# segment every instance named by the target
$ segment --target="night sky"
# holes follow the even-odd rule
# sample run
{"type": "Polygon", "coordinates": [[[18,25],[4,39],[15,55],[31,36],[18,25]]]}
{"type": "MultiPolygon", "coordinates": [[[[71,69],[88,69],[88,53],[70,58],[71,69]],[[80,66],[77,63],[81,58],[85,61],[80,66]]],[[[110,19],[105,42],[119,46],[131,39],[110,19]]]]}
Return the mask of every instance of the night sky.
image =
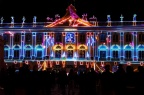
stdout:
{"type": "MultiPolygon", "coordinates": [[[[65,14],[66,10],[66,9],[70,3],[69,0],[0,0],[0,17],[3,16],[5,20],[3,21],[6,22],[10,22],[11,18],[9,17],[14,16],[15,18],[15,22],[21,22],[22,16],[25,16],[26,18],[26,22],[32,22],[32,19],[34,15],[37,16],[37,21],[44,22],[42,21],[46,21],[46,18],[47,16],[54,17],[55,14],[60,14],[61,17],[65,14]]],[[[89,18],[90,17],[93,15],[94,15],[97,17],[98,21],[105,21],[107,20],[107,16],[108,14],[111,15],[111,19],[112,21],[116,21],[120,20],[120,15],[123,14],[124,18],[124,20],[129,21],[127,20],[132,20],[133,16],[133,14],[137,14],[137,20],[144,20],[144,0],[75,0],[75,4],[74,4],[77,10],[77,14],[81,17],[81,16],[83,13],[87,13],[89,18]]]]}

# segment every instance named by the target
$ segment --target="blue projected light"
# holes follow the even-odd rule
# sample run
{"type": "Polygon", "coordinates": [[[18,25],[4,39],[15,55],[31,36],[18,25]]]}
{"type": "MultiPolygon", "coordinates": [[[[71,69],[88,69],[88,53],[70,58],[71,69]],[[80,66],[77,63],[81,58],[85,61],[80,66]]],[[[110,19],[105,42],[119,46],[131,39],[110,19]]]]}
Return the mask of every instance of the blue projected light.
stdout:
{"type": "Polygon", "coordinates": [[[70,43],[68,42],[74,43],[75,41],[75,34],[73,33],[66,33],[65,39],[66,43],[70,43]]]}

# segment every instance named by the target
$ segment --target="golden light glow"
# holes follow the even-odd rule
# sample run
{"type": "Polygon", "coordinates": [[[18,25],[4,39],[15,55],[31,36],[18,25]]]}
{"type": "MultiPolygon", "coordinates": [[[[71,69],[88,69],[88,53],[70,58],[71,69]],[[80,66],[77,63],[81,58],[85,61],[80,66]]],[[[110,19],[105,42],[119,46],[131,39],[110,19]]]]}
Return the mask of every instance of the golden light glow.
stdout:
{"type": "Polygon", "coordinates": [[[63,45],[59,44],[55,45],[53,47],[54,52],[56,50],[62,50],[63,49],[63,45]]]}
{"type": "Polygon", "coordinates": [[[65,68],[65,61],[62,61],[62,67],[65,68]]]}
{"type": "Polygon", "coordinates": [[[88,48],[86,45],[82,44],[78,46],[78,49],[81,50],[87,50],[88,48]]]}
{"type": "Polygon", "coordinates": [[[66,45],[66,50],[75,50],[75,48],[76,50],[75,45],[66,45]]]}
{"type": "Polygon", "coordinates": [[[50,62],[50,68],[54,67],[53,66],[52,64],[54,63],[51,61],[50,62]]]}

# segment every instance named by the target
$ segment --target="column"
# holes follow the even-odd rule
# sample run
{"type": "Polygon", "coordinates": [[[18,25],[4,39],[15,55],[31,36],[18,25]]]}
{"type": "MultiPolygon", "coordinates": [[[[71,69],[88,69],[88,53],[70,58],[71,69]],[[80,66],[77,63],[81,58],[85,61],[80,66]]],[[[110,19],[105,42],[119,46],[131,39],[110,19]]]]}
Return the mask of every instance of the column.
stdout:
{"type": "Polygon", "coordinates": [[[133,41],[134,45],[133,58],[134,56],[133,61],[138,61],[137,51],[136,47],[137,49],[137,32],[134,32],[133,35],[133,41]]]}
{"type": "Polygon", "coordinates": [[[120,61],[124,61],[124,32],[122,30],[120,33],[120,46],[121,50],[120,55],[121,53],[120,57],[120,61]]]}
{"type": "Polygon", "coordinates": [[[25,33],[21,33],[21,54],[20,59],[23,59],[24,57],[24,50],[25,38],[25,33]]]}
{"type": "MultiPolygon", "coordinates": [[[[98,33],[95,33],[95,49],[94,47],[95,51],[95,60],[98,61],[99,61],[98,52],[99,41],[98,40],[98,33]]],[[[97,30],[96,32],[98,32],[97,30]]]]}
{"type": "Polygon", "coordinates": [[[32,32],[32,48],[33,46],[32,55],[32,59],[36,58],[35,57],[35,54],[36,50],[35,52],[36,40],[36,33],[34,32],[32,32]]]}
{"type": "Polygon", "coordinates": [[[12,59],[13,57],[13,40],[14,34],[10,34],[10,52],[9,50],[10,54],[9,59],[12,59]]]}
{"type": "Polygon", "coordinates": [[[108,46],[107,55],[107,60],[110,61],[111,59],[111,48],[110,50],[111,46],[111,42],[109,41],[111,41],[111,37],[109,36],[111,36],[111,32],[107,32],[107,41],[106,39],[107,43],[107,48],[108,46]]]}

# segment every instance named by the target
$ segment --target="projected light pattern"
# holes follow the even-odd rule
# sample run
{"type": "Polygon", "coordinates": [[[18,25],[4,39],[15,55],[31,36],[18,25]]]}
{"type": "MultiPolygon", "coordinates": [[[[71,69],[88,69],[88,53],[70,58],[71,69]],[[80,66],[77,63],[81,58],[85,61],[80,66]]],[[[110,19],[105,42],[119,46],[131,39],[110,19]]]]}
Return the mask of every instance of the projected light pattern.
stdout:
{"type": "Polygon", "coordinates": [[[75,41],[75,34],[73,33],[66,33],[65,39],[66,43],[74,43],[75,41]]]}
{"type": "MultiPolygon", "coordinates": [[[[14,17],[11,18],[12,22],[6,24],[2,22],[4,18],[1,18],[0,34],[2,35],[5,42],[4,49],[4,54],[5,62],[14,63],[16,64],[21,62],[25,62],[29,64],[32,63],[39,63],[40,69],[42,69],[40,63],[44,63],[46,65],[43,67],[53,67],[54,64],[63,66],[64,68],[66,64],[73,62],[74,67],[78,67],[78,65],[87,65],[87,67],[91,67],[91,62],[93,65],[93,61],[96,61],[96,63],[113,63],[115,62],[123,64],[139,64],[139,63],[143,64],[144,54],[144,34],[143,21],[136,21],[136,14],[134,14],[132,21],[123,21],[124,16],[122,14],[120,17],[120,21],[112,21],[111,14],[107,15],[107,21],[102,23],[98,22],[97,18],[93,15],[90,19],[87,18],[87,14],[83,14],[81,19],[76,13],[76,10],[73,5],[69,5],[66,11],[66,14],[62,17],[58,14],[56,14],[54,19],[47,17],[48,22],[36,22],[37,17],[35,15],[32,23],[25,23],[26,18],[24,16],[22,19],[22,23],[14,23],[14,17]]],[[[98,67],[97,65],[94,67],[98,67]]]]}

